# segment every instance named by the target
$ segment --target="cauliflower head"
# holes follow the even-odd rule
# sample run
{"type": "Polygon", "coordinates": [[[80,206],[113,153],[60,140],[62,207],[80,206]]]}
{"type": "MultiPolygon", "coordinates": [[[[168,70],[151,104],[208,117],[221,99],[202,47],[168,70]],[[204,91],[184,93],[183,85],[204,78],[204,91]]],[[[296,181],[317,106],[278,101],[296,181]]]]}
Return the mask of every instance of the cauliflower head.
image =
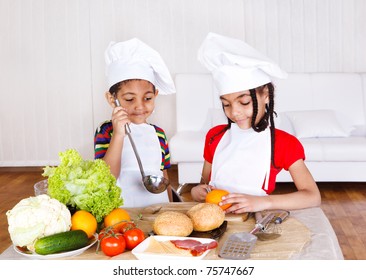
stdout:
{"type": "Polygon", "coordinates": [[[6,212],[8,223],[8,230],[12,241],[14,245],[22,247],[25,246],[29,249],[33,248],[34,242],[39,238],[57,233],[69,231],[71,227],[71,213],[67,207],[56,199],[50,198],[47,194],[26,198],[20,201],[10,210],[6,212]]]}

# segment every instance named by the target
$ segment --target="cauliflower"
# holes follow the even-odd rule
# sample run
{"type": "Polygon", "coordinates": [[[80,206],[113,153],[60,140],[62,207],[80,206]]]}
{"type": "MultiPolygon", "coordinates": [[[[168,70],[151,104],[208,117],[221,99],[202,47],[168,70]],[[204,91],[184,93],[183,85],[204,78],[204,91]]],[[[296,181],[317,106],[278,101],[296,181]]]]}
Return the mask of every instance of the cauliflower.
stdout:
{"type": "Polygon", "coordinates": [[[61,232],[69,231],[71,227],[71,214],[68,208],[63,204],[57,200],[52,198],[45,194],[34,197],[23,199],[10,210],[6,212],[6,214],[8,221],[8,230],[12,241],[14,245],[22,247],[25,246],[32,251],[34,242],[39,238],[61,232]]]}

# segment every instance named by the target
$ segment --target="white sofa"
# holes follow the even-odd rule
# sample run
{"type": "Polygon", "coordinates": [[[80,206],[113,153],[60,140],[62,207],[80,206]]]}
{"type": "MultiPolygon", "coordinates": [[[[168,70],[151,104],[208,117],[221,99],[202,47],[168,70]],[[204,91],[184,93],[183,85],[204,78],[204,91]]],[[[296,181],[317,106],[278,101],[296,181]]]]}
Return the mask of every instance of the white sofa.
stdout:
{"type": "MultiPolygon", "coordinates": [[[[274,81],[275,89],[275,108],[278,115],[276,119],[276,126],[298,137],[305,149],[306,163],[314,178],[317,182],[346,181],[366,182],[366,73],[290,73],[287,79],[274,81]]],[[[177,91],[176,98],[177,130],[169,142],[172,163],[178,165],[178,179],[180,185],[199,182],[203,163],[203,152],[205,135],[209,128],[217,124],[226,123],[226,118],[223,113],[220,102],[216,93],[210,74],[176,74],[175,79],[177,91]]],[[[288,182],[292,181],[290,173],[284,170],[277,175],[277,182],[288,182]]]]}

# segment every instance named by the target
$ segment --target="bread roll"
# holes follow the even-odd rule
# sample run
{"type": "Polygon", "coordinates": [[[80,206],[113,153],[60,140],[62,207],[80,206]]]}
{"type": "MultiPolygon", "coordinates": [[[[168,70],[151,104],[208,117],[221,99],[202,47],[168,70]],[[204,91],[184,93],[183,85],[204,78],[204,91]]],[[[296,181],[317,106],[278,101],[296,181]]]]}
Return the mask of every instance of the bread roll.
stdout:
{"type": "Polygon", "coordinates": [[[180,212],[172,211],[167,211],[158,215],[155,219],[153,225],[153,230],[157,235],[176,236],[184,236],[182,237],[188,236],[192,233],[193,229],[193,225],[191,219],[185,214],[180,212]]]}
{"type": "Polygon", "coordinates": [[[191,218],[193,225],[193,229],[196,231],[209,231],[219,227],[224,221],[225,217],[225,213],[218,205],[210,203],[199,203],[188,210],[187,215],[191,218]]]}

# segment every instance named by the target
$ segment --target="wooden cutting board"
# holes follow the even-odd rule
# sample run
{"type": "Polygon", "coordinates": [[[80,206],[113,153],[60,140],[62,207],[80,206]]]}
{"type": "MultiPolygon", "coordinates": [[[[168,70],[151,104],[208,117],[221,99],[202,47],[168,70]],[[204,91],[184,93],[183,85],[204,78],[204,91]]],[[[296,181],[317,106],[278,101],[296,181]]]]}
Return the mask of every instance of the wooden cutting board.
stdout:
{"type": "MultiPolygon", "coordinates": [[[[311,239],[311,234],[308,228],[299,221],[290,215],[277,229],[282,234],[278,239],[264,241],[258,240],[251,253],[250,259],[288,259],[295,254],[298,254],[306,245],[311,239]]],[[[135,209],[127,209],[130,213],[132,218],[140,214],[142,215],[142,220],[139,222],[141,227],[148,232],[152,230],[152,224],[157,215],[165,211],[176,211],[185,213],[192,207],[198,203],[196,202],[177,202],[179,203],[157,204],[145,208],[135,209]]],[[[225,220],[228,221],[227,229],[223,236],[219,240],[219,245],[215,252],[211,252],[205,259],[219,259],[218,253],[228,236],[233,233],[240,232],[249,232],[255,227],[255,219],[252,217],[248,218],[247,215],[226,214],[225,220]]]]}

